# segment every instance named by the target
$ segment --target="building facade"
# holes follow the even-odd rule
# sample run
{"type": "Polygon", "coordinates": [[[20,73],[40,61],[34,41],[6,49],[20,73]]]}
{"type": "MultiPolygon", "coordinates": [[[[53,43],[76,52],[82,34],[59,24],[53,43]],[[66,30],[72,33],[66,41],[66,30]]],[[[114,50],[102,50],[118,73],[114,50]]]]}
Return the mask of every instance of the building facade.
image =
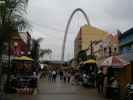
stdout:
{"type": "Polygon", "coordinates": [[[19,56],[23,56],[23,55],[27,56],[31,53],[29,53],[30,49],[30,45],[31,37],[29,33],[27,32],[23,33],[10,33],[7,41],[5,41],[4,45],[3,43],[2,54],[0,58],[0,82],[1,80],[0,84],[1,82],[0,86],[0,90],[3,91],[5,83],[6,83],[7,77],[9,71],[8,71],[11,64],[11,61],[14,57],[19,56]],[[23,34],[22,36],[20,35],[23,34]]]}
{"type": "Polygon", "coordinates": [[[11,45],[10,43],[11,47],[11,55],[16,56],[29,56],[31,51],[31,37],[29,33],[27,32],[23,33],[20,33],[16,36],[12,36],[11,39],[11,45]]]}
{"type": "Polygon", "coordinates": [[[100,65],[103,61],[105,59],[110,56],[117,55],[119,54],[119,46],[118,35],[116,35],[108,34],[105,38],[105,39],[98,41],[93,44],[94,52],[94,56],[95,54],[98,65],[100,65]]]}
{"type": "Polygon", "coordinates": [[[78,33],[76,38],[75,39],[74,56],[76,58],[78,58],[79,52],[84,51],[90,52],[89,51],[89,49],[92,41],[93,42],[103,40],[107,35],[108,33],[100,29],[89,25],[84,25],[86,26],[81,27],[79,32],[78,33]]]}
{"type": "Polygon", "coordinates": [[[119,34],[119,40],[120,44],[119,47],[121,55],[122,54],[131,52],[129,53],[133,53],[133,28],[132,28],[130,29],[125,32],[121,34],[119,34]]]}

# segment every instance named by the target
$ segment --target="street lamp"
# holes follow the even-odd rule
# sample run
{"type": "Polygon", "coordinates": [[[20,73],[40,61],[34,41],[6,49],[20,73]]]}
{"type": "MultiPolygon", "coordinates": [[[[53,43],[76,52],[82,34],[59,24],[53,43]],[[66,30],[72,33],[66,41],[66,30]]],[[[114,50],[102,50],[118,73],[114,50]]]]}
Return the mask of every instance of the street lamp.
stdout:
{"type": "Polygon", "coordinates": [[[27,52],[28,56],[31,55],[31,51],[29,51],[27,52]]]}
{"type": "Polygon", "coordinates": [[[24,51],[21,51],[21,55],[24,55],[24,51]]]}

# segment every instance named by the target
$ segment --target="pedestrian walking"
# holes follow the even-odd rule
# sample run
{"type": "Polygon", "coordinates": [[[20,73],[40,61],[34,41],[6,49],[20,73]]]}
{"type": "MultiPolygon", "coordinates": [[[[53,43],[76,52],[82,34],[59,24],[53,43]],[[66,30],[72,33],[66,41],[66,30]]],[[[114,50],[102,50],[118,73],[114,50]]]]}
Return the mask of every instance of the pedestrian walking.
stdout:
{"type": "Polygon", "coordinates": [[[70,83],[71,73],[69,72],[67,72],[67,82],[70,83]]]}
{"type": "Polygon", "coordinates": [[[73,72],[71,75],[70,82],[73,86],[75,83],[75,74],[73,72]]]}
{"type": "Polygon", "coordinates": [[[61,71],[59,72],[60,80],[64,79],[63,78],[63,71],[61,71]]]}
{"type": "Polygon", "coordinates": [[[65,84],[66,82],[66,72],[64,71],[63,74],[63,78],[65,84]]]}
{"type": "Polygon", "coordinates": [[[104,76],[102,72],[100,71],[99,71],[96,77],[96,86],[98,90],[98,93],[103,93],[104,80],[104,76]]]}
{"type": "Polygon", "coordinates": [[[52,71],[50,69],[48,72],[48,80],[51,81],[52,81],[52,71]]]}
{"type": "Polygon", "coordinates": [[[43,68],[41,72],[41,77],[39,78],[45,78],[46,76],[46,74],[44,68],[43,68]]]}
{"type": "Polygon", "coordinates": [[[57,74],[55,70],[53,70],[52,73],[52,81],[55,82],[56,80],[56,78],[57,74]]]}
{"type": "Polygon", "coordinates": [[[75,84],[78,85],[79,85],[80,79],[80,74],[81,73],[77,72],[75,74],[75,84]]]}

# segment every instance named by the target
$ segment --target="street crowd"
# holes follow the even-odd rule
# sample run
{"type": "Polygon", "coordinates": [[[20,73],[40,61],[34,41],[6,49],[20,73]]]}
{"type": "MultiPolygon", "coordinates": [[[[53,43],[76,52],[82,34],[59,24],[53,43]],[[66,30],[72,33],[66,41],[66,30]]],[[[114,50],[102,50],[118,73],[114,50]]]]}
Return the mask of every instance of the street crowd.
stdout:
{"type": "MultiPolygon", "coordinates": [[[[118,80],[114,77],[107,78],[108,76],[103,74],[101,71],[99,71],[96,76],[95,83],[96,83],[95,87],[96,87],[98,93],[107,97],[108,98],[112,98],[112,100],[119,100],[120,96],[119,92],[120,94],[119,84],[118,80]]],[[[43,72],[42,70],[41,79],[45,79],[44,78],[48,79],[48,81],[53,83],[57,81],[57,79],[58,79],[64,82],[65,83],[73,85],[82,85],[82,77],[81,73],[77,71],[78,72],[72,71],[66,71],[62,70],[58,71],[54,70],[50,70],[46,72],[44,70],[43,72]]]]}
{"type": "Polygon", "coordinates": [[[61,71],[51,70],[50,70],[46,72],[44,71],[43,70],[40,78],[47,78],[49,82],[56,82],[58,78],[65,83],[72,84],[70,85],[75,85],[79,84],[79,82],[81,78],[80,76],[81,76],[79,72],[69,71],[59,70],[61,71]]]}

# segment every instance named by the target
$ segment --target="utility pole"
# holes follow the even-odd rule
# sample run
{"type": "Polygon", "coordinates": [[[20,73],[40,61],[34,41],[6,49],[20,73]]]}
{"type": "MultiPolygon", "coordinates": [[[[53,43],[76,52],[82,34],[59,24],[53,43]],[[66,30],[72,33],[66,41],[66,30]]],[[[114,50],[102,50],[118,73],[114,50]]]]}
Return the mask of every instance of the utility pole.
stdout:
{"type": "Polygon", "coordinates": [[[90,43],[91,51],[91,55],[92,57],[93,49],[92,51],[93,47],[92,44],[93,46],[92,41],[91,39],[91,45],[90,43]]]}
{"type": "Polygon", "coordinates": [[[91,58],[93,55],[93,43],[95,43],[91,40],[90,44],[91,50],[91,58]]]}

